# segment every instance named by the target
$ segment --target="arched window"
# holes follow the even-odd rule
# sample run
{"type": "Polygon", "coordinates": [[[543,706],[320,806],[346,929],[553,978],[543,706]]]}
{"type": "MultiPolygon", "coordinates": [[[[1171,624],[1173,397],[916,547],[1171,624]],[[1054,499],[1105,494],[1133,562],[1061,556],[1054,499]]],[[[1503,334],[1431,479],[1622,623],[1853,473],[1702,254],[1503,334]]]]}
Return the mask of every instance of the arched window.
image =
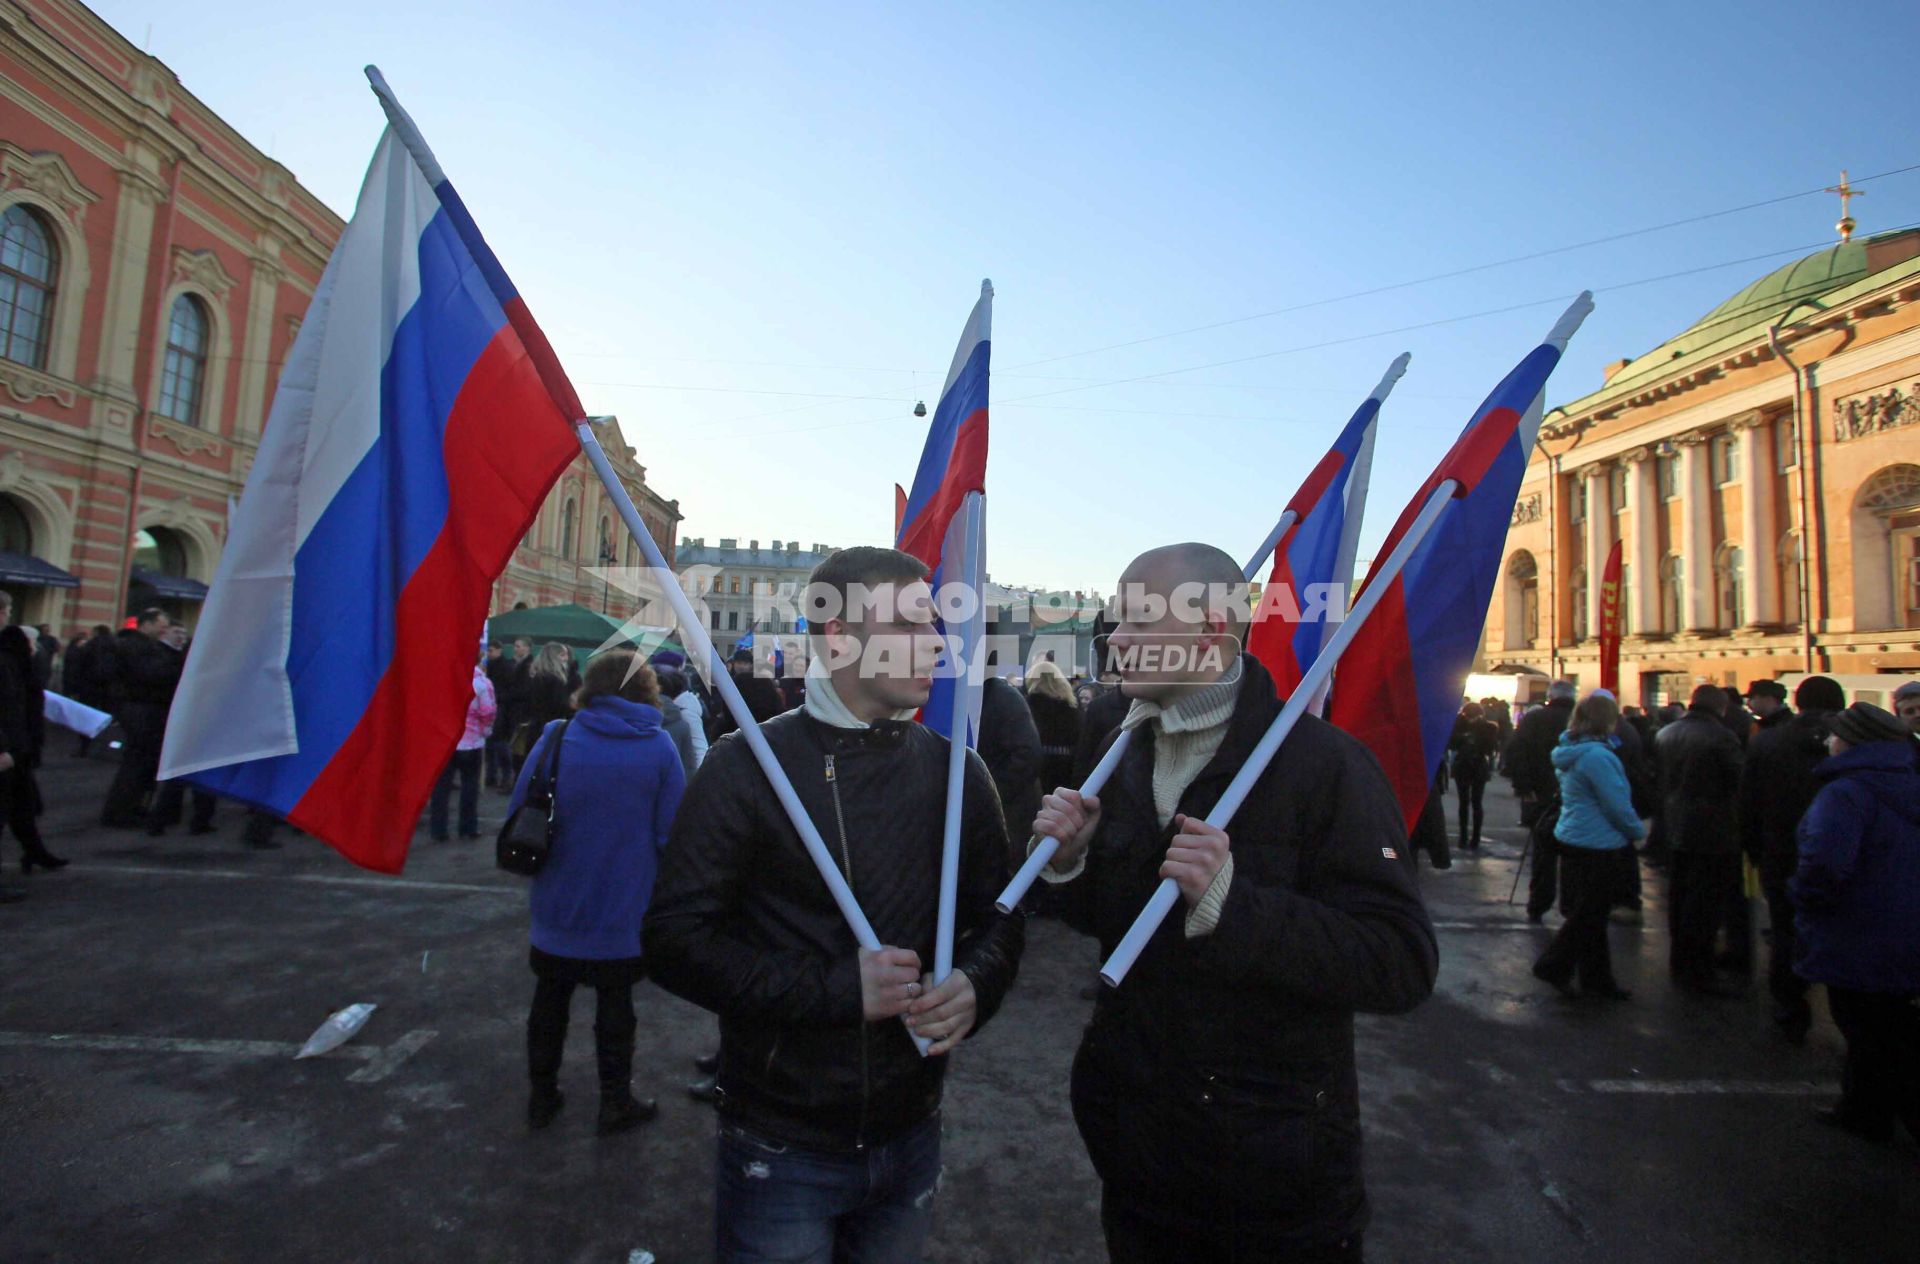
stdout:
{"type": "Polygon", "coordinates": [[[187,575],[187,562],[185,548],[177,532],[163,528],[138,530],[134,538],[133,566],[159,575],[177,578],[187,575]]]}
{"type": "Polygon", "coordinates": [[[0,495],[0,551],[25,556],[33,555],[33,534],[30,520],[20,503],[11,496],[0,495]]]}
{"type": "Polygon", "coordinates": [[[1801,619],[1800,567],[1799,562],[1800,538],[1797,531],[1790,530],[1779,540],[1775,555],[1779,569],[1777,590],[1780,595],[1780,622],[1789,625],[1798,625],[1801,619]]]}
{"type": "Polygon", "coordinates": [[[1617,626],[1622,637],[1634,629],[1630,600],[1632,588],[1632,564],[1623,562],[1620,571],[1619,583],[1616,597],[1618,614],[1617,626]]]}
{"type": "Polygon", "coordinates": [[[1679,632],[1683,626],[1683,597],[1685,578],[1684,560],[1677,555],[1669,555],[1661,565],[1658,584],[1661,619],[1661,629],[1670,634],[1679,632]]]}
{"type": "Polygon", "coordinates": [[[568,561],[575,560],[577,506],[575,501],[569,497],[564,503],[562,514],[561,535],[561,556],[568,561]]]}
{"type": "Polygon", "coordinates": [[[1591,633],[1588,604],[1589,589],[1586,566],[1575,567],[1571,579],[1573,641],[1577,643],[1587,640],[1591,633]]]}
{"type": "Polygon", "coordinates": [[[8,207],[0,219],[0,357],[35,368],[45,368],[58,270],[58,248],[50,228],[36,211],[18,204],[8,207]]]}
{"type": "Polygon", "coordinates": [[[603,514],[599,520],[599,561],[601,565],[612,565],[619,560],[613,544],[610,519],[603,514]]]}
{"type": "Polygon", "coordinates": [[[1519,551],[1510,558],[1506,568],[1506,593],[1505,648],[1512,649],[1530,648],[1536,644],[1539,632],[1539,585],[1537,564],[1529,552],[1519,551]]]}
{"type": "Polygon", "coordinates": [[[157,410],[163,416],[192,425],[199,425],[207,371],[210,322],[206,309],[198,298],[188,293],[175,297],[170,312],[160,397],[157,410]]]}
{"type": "Polygon", "coordinates": [[[1746,623],[1746,599],[1743,549],[1730,544],[1722,547],[1716,559],[1716,588],[1720,626],[1727,629],[1739,628],[1746,623]]]}
{"type": "Polygon", "coordinates": [[[1883,468],[1863,485],[1856,499],[1853,516],[1855,616],[1856,627],[1920,628],[1920,465],[1902,464],[1883,468]]]}

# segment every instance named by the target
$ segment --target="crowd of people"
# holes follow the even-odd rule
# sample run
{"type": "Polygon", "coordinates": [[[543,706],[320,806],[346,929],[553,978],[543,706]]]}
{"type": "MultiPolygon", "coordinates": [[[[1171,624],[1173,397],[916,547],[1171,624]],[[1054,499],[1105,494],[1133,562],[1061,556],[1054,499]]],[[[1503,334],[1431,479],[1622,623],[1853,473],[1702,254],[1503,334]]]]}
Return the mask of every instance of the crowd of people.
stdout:
{"type": "Polygon", "coordinates": [[[1670,978],[1679,990],[1703,998],[1749,996],[1759,940],[1767,944],[1765,975],[1773,1020],[1787,1042],[1804,1044],[1813,1021],[1809,988],[1823,985],[1832,1018],[1847,1043],[1840,1103],[1820,1117],[1859,1135],[1885,1141],[1899,1120],[1920,1140],[1920,814],[1920,682],[1900,683],[1892,692],[1893,711],[1847,697],[1837,680],[1811,674],[1792,693],[1775,680],[1755,681],[1746,692],[1702,683],[1687,700],[1648,715],[1599,688],[1578,699],[1570,681],[1554,681],[1543,705],[1528,710],[1500,742],[1505,716],[1494,699],[1463,706],[1455,726],[1451,760],[1461,797],[1460,846],[1477,847],[1479,821],[1466,819],[1492,766],[1510,777],[1530,839],[1529,919],[1540,923],[1558,902],[1564,921],[1532,967],[1535,976],[1565,994],[1628,1000],[1612,971],[1606,929],[1614,915],[1639,916],[1644,867],[1667,879],[1670,978]],[[1752,914],[1757,893],[1768,910],[1763,934],[1752,914]]]}
{"type": "MultiPolygon", "coordinates": [[[[721,1038],[689,1091],[718,1107],[717,1258],[916,1260],[930,1230],[947,1052],[989,1023],[1016,978],[1028,916],[1054,915],[1111,951],[1162,878],[1176,882],[1182,906],[1141,953],[1124,988],[1099,988],[1070,1084],[1073,1115],[1103,1188],[1101,1223],[1115,1261],[1358,1260],[1366,1224],[1352,1015],[1409,1011],[1433,989],[1438,953],[1392,793],[1372,756],[1332,725],[1303,719],[1225,831],[1204,819],[1281,705],[1229,608],[1124,610],[1099,653],[1176,637],[1225,647],[1224,657],[1085,680],[1038,661],[1020,683],[989,679],[966,779],[952,975],[933,976],[947,743],[912,720],[929,695],[932,605],[921,564],[889,548],[836,552],[812,577],[830,592],[895,590],[893,618],[827,617],[814,628],[815,664],[803,675],[776,679],[744,649],[727,664],[740,697],[883,943],[863,950],[720,694],[675,651],[600,650],[584,662],[565,644],[490,643],[475,663],[466,726],[429,800],[425,825],[433,842],[479,838],[481,790],[506,794],[505,815],[545,814],[547,848],[530,890],[527,1123],[545,1129],[563,1114],[559,1076],[573,993],[592,988],[602,1136],[654,1119],[659,1103],[633,1093],[634,984],[649,979],[717,1015],[721,1038]],[[1060,842],[1025,908],[1006,916],[993,903],[1038,834],[1060,842]],[[1102,796],[1074,791],[1122,731],[1133,736],[1102,796]]],[[[1464,704],[1415,839],[1440,868],[1484,846],[1486,785],[1510,777],[1529,837],[1529,918],[1564,917],[1532,972],[1565,995],[1628,1000],[1611,967],[1608,922],[1640,908],[1645,869],[1666,876],[1674,984],[1704,998],[1745,995],[1755,952],[1749,881],[1765,896],[1772,1014],[1787,1040],[1806,1040],[1818,985],[1848,1048],[1835,1125],[1876,1140],[1920,1122],[1920,682],[1898,688],[1891,714],[1814,675],[1793,692],[1763,680],[1741,695],[1709,684],[1653,715],[1561,680],[1521,716],[1491,697],[1464,704]]],[[[35,826],[48,686],[115,717],[122,750],[101,823],[163,834],[186,817],[193,833],[215,829],[213,798],[154,777],[188,638],[159,609],[117,633],[102,627],[61,649],[46,630],[0,629],[0,813],[22,847],[23,869],[60,867],[35,826]]],[[[1188,543],[1144,553],[1122,577],[1121,590],[1163,595],[1196,578],[1231,589],[1240,568],[1221,551],[1188,543]]],[[[264,846],[272,824],[250,813],[246,842],[264,846]]]]}

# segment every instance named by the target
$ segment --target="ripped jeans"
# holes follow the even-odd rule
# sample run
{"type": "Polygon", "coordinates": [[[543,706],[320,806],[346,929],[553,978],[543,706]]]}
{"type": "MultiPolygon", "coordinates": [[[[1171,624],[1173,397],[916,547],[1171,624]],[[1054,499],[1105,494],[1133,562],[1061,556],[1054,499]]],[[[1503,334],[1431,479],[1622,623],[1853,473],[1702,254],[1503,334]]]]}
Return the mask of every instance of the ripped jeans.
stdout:
{"type": "Polygon", "coordinates": [[[719,1126],[716,1192],[716,1260],[723,1264],[910,1264],[920,1259],[932,1225],[932,1203],[941,1172],[939,1112],[900,1137],[859,1154],[822,1153],[773,1142],[724,1121],[719,1126]]]}

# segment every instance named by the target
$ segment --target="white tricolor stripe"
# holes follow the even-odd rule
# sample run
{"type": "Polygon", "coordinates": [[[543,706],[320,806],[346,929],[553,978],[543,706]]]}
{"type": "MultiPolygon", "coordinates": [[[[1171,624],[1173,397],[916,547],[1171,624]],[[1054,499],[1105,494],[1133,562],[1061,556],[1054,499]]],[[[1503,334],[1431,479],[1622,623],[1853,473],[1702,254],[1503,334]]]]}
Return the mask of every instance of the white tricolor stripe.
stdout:
{"type": "Polygon", "coordinates": [[[190,653],[169,721],[160,775],[167,779],[214,767],[295,753],[299,748],[286,662],[291,639],[295,556],[326,509],[378,440],[381,426],[381,378],[396,327],[419,299],[419,237],[440,206],[431,187],[390,128],[382,137],[360,192],[353,218],[330,256],[285,365],[247,482],[229,523],[226,543],[195,636],[221,653],[190,653]]]}
{"type": "Polygon", "coordinates": [[[964,327],[939,398],[943,400],[950,394],[958,378],[971,358],[979,342],[990,340],[993,290],[990,280],[982,280],[981,294],[964,327]]]}

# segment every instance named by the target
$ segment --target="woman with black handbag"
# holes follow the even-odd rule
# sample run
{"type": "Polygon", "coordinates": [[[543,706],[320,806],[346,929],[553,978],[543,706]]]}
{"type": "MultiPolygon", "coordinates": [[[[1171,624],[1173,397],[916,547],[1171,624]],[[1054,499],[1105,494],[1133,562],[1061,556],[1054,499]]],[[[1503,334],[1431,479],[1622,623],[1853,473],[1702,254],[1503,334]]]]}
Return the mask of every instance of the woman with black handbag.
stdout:
{"type": "Polygon", "coordinates": [[[537,1129],[549,1125],[565,1103],[558,1082],[572,995],[577,986],[593,987],[598,998],[594,1031],[601,1094],[597,1130],[603,1135],[624,1131],[656,1116],[654,1100],[636,1100],[629,1085],[636,1027],[631,988],[644,976],[640,935],[662,849],[686,783],[681,759],[662,726],[656,675],[629,649],[603,651],[589,662],[571,720],[554,721],[543,730],[521,769],[501,838],[502,864],[513,854],[516,872],[532,869],[530,966],[538,979],[528,1020],[529,1125],[537,1129]],[[543,850],[538,837],[538,817],[546,818],[543,850]]]}

